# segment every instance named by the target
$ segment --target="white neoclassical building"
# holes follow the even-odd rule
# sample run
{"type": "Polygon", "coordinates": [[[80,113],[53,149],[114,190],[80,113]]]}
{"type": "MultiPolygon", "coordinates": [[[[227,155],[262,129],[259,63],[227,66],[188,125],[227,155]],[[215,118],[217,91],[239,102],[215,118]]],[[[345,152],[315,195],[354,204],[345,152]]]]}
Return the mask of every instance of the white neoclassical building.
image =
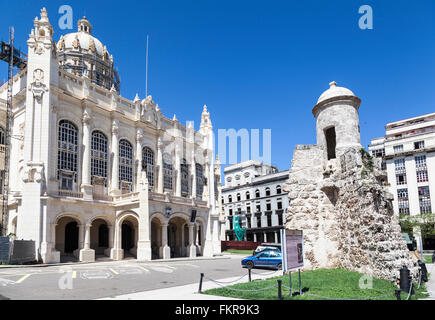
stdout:
{"type": "MultiPolygon", "coordinates": [[[[207,108],[203,108],[200,129],[195,132],[192,123],[184,127],[174,118],[166,118],[150,96],[140,101],[138,95],[133,102],[121,96],[119,79],[114,69],[113,59],[104,45],[92,35],[92,26],[85,17],[78,22],[78,31],[62,36],[57,43],[53,40],[53,30],[44,7],[34,22],[34,27],[29,35],[27,67],[14,77],[13,90],[11,158],[7,233],[14,233],[18,239],[35,240],[37,257],[44,262],[59,262],[63,256],[75,257],[81,261],[93,261],[96,255],[105,255],[118,260],[130,255],[142,260],[202,255],[207,257],[220,252],[218,203],[219,178],[215,176],[212,126],[207,108]]],[[[0,102],[6,102],[7,83],[0,88],[0,102]]]]}
{"type": "Polygon", "coordinates": [[[225,224],[221,231],[221,239],[232,240],[236,240],[233,223],[233,216],[239,216],[242,227],[246,230],[245,238],[247,241],[277,243],[281,242],[280,235],[280,231],[283,227],[285,220],[284,213],[288,206],[288,193],[283,191],[283,186],[289,178],[289,170],[279,172],[276,167],[261,162],[257,160],[248,160],[224,168],[225,179],[225,184],[222,188],[221,206],[225,224]]]}
{"type": "MultiPolygon", "coordinates": [[[[385,125],[386,133],[384,137],[372,139],[369,149],[374,157],[381,158],[383,167],[387,173],[387,180],[384,182],[389,184],[389,191],[394,195],[393,210],[397,215],[402,214],[414,216],[427,213],[434,213],[433,208],[435,208],[435,113],[431,113],[397,121],[385,125]]],[[[423,248],[426,250],[435,250],[435,237],[426,237],[423,241],[423,248]]],[[[420,246],[420,237],[417,238],[418,245],[420,246]]]]}

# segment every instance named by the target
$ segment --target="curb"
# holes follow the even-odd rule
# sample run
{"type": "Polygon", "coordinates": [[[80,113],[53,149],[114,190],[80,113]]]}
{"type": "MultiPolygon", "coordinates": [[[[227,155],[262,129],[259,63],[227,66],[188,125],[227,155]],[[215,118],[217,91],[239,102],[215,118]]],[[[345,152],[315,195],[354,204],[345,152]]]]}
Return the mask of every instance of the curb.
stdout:
{"type": "Polygon", "coordinates": [[[231,257],[220,255],[219,256],[209,257],[203,257],[191,258],[185,257],[181,258],[163,259],[157,259],[149,261],[137,261],[136,259],[128,260],[106,260],[102,261],[84,262],[67,262],[63,263],[41,264],[16,265],[0,265],[0,269],[19,268],[51,267],[56,266],[79,265],[90,264],[103,263],[118,262],[141,263],[151,263],[166,262],[189,261],[214,260],[227,259],[231,259],[231,257]]]}

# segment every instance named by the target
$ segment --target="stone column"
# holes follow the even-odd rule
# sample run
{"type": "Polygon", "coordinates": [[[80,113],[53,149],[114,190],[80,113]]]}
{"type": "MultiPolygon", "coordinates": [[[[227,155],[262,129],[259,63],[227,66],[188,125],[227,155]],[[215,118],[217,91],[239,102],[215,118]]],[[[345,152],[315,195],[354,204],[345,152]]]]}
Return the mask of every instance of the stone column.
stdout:
{"type": "Polygon", "coordinates": [[[162,194],[163,192],[163,185],[164,187],[163,178],[163,156],[162,151],[163,145],[162,138],[160,137],[158,138],[157,147],[157,163],[158,169],[157,188],[157,192],[162,194]]]}
{"type": "Polygon", "coordinates": [[[196,164],[195,160],[194,151],[192,151],[191,160],[191,167],[190,165],[191,171],[192,183],[191,194],[191,198],[196,199],[197,188],[196,179],[196,164]]]}
{"type": "Polygon", "coordinates": [[[123,251],[121,243],[122,235],[122,231],[121,226],[118,221],[115,224],[114,242],[114,246],[111,250],[110,257],[114,260],[122,260],[123,258],[123,251]]]}
{"type": "Polygon", "coordinates": [[[167,232],[168,224],[169,223],[165,222],[163,223],[162,224],[162,245],[160,248],[160,256],[164,259],[170,259],[170,248],[168,245],[168,239],[167,232]]]}
{"type": "Polygon", "coordinates": [[[189,257],[192,258],[196,257],[196,246],[194,243],[194,223],[190,223],[188,226],[189,230],[189,245],[188,249],[189,253],[189,257]]]}
{"type": "Polygon", "coordinates": [[[83,114],[82,123],[83,121],[83,147],[82,168],[81,191],[83,194],[83,200],[92,200],[93,196],[91,181],[91,169],[90,165],[91,159],[91,146],[90,123],[91,118],[88,111],[90,110],[86,109],[83,114]]]}
{"type": "Polygon", "coordinates": [[[276,232],[274,233],[275,237],[275,243],[278,243],[278,232],[276,232]]]}
{"type": "Polygon", "coordinates": [[[90,248],[90,231],[91,225],[87,223],[84,227],[85,230],[83,250],[80,250],[80,255],[79,260],[83,262],[91,262],[95,261],[95,250],[91,249],[90,248]]]}
{"type": "Polygon", "coordinates": [[[266,232],[263,232],[264,237],[263,240],[264,238],[263,242],[267,242],[267,236],[266,232]]]}
{"type": "Polygon", "coordinates": [[[254,232],[253,235],[254,242],[257,242],[257,233],[254,232]]]}
{"type": "Polygon", "coordinates": [[[176,176],[175,187],[175,195],[179,197],[181,197],[181,170],[180,151],[180,147],[178,143],[178,141],[176,141],[175,148],[175,172],[176,176]]]}
{"type": "Polygon", "coordinates": [[[78,233],[79,237],[78,244],[78,249],[77,249],[73,251],[73,255],[77,258],[80,258],[80,252],[83,248],[84,242],[84,225],[82,224],[80,224],[77,226],[79,230],[78,233]]]}
{"type": "Polygon", "coordinates": [[[142,144],[141,144],[143,137],[143,133],[141,129],[137,129],[136,140],[136,159],[138,166],[137,164],[136,183],[136,191],[139,191],[140,187],[139,185],[140,183],[142,168],[142,144]]]}
{"type": "Polygon", "coordinates": [[[113,225],[108,225],[108,238],[109,242],[108,244],[108,248],[104,250],[104,253],[105,255],[110,257],[110,254],[111,250],[114,246],[114,229],[113,225]]]}
{"type": "Polygon", "coordinates": [[[119,127],[118,122],[116,119],[112,124],[112,144],[111,142],[112,148],[113,159],[112,164],[112,172],[111,193],[115,195],[120,194],[119,183],[119,131],[119,127]]]}
{"type": "Polygon", "coordinates": [[[51,225],[50,223],[51,239],[51,252],[50,263],[60,263],[60,251],[57,251],[56,248],[56,228],[57,224],[56,223],[52,223],[51,225]]]}

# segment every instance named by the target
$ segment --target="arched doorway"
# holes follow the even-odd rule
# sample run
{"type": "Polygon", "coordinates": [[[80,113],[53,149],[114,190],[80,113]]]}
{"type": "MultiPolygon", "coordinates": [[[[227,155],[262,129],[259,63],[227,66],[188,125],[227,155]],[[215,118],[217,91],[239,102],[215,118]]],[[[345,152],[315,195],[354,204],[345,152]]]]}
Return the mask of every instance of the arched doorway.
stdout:
{"type": "Polygon", "coordinates": [[[72,222],[67,223],[65,227],[64,250],[65,255],[66,254],[71,254],[76,250],[78,249],[79,232],[78,225],[76,221],[72,221],[72,222]]]}
{"type": "Polygon", "coordinates": [[[138,230],[138,222],[137,218],[133,215],[129,214],[119,222],[120,240],[119,244],[123,252],[123,258],[136,258],[137,254],[138,230]]]}
{"type": "Polygon", "coordinates": [[[61,217],[56,220],[55,235],[55,245],[54,243],[55,250],[61,252],[60,261],[63,262],[77,261],[79,257],[80,243],[80,236],[79,236],[81,221],[76,217],[71,215],[67,215],[61,217]]]}
{"type": "Polygon", "coordinates": [[[131,250],[134,246],[134,229],[130,221],[124,221],[122,225],[122,249],[125,251],[123,252],[131,250]]]}
{"type": "Polygon", "coordinates": [[[187,248],[184,244],[184,236],[183,232],[184,230],[184,226],[188,220],[183,218],[179,216],[177,216],[170,219],[168,225],[168,245],[170,248],[171,253],[171,257],[182,257],[187,256],[187,248]]]}
{"type": "Polygon", "coordinates": [[[153,217],[151,221],[151,243],[152,259],[156,259],[163,258],[161,255],[160,249],[162,245],[162,224],[160,219],[156,217],[153,217]]]}
{"type": "Polygon", "coordinates": [[[90,245],[91,249],[95,250],[95,255],[99,255],[101,256],[105,254],[105,252],[109,247],[109,230],[107,222],[100,218],[96,218],[98,219],[93,220],[90,230],[90,245]]]}

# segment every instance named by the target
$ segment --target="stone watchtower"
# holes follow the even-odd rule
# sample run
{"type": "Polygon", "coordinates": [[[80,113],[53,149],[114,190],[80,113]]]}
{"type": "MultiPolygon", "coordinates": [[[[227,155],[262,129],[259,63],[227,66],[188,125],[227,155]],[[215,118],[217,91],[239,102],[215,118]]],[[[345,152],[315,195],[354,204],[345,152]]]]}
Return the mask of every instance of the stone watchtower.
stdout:
{"type": "Polygon", "coordinates": [[[376,165],[371,157],[361,146],[359,120],[358,112],[361,100],[348,89],[337,86],[336,82],[330,82],[330,88],[321,95],[312,111],[316,121],[317,145],[296,145],[288,180],[284,187],[288,194],[290,202],[286,212],[286,229],[304,230],[304,247],[305,265],[307,269],[326,268],[343,268],[368,274],[393,281],[397,278],[399,269],[405,264],[415,273],[416,265],[403,240],[397,219],[393,214],[391,202],[392,197],[386,191],[380,182],[384,174],[376,165]]]}
{"type": "Polygon", "coordinates": [[[317,145],[321,147],[325,150],[325,156],[328,160],[337,158],[337,154],[340,154],[350,147],[356,147],[361,148],[359,121],[359,116],[358,112],[361,101],[353,92],[346,88],[338,87],[335,81],[330,83],[330,88],[323,93],[319,98],[316,104],[312,110],[313,115],[316,119],[316,123],[317,145]]]}

